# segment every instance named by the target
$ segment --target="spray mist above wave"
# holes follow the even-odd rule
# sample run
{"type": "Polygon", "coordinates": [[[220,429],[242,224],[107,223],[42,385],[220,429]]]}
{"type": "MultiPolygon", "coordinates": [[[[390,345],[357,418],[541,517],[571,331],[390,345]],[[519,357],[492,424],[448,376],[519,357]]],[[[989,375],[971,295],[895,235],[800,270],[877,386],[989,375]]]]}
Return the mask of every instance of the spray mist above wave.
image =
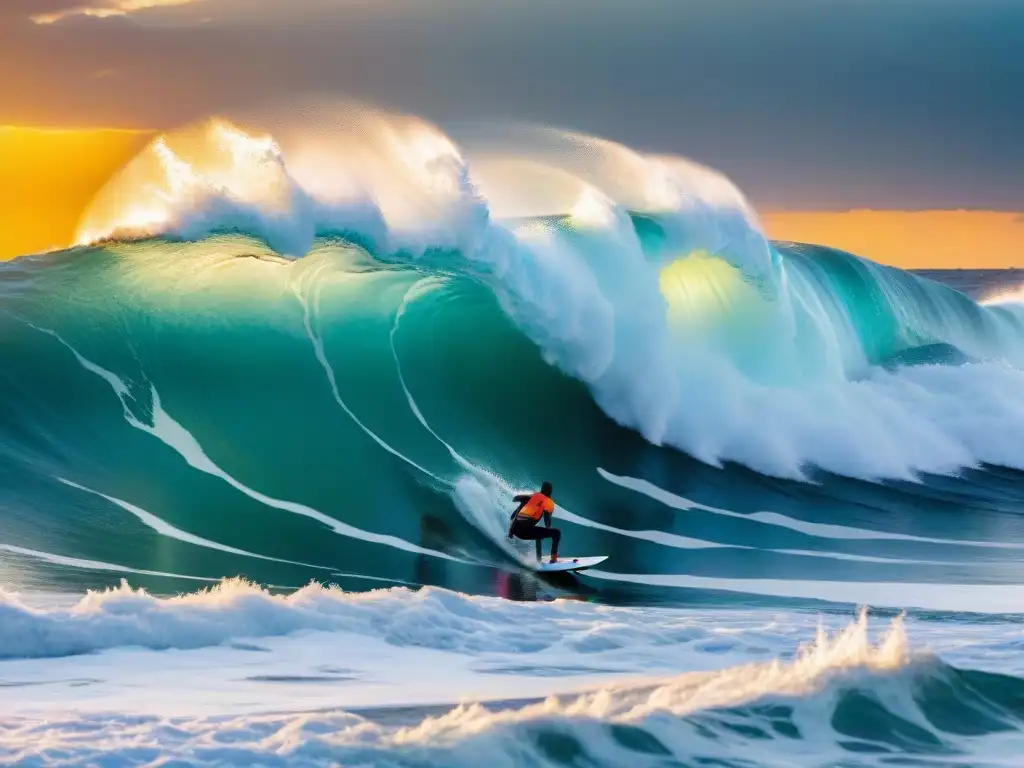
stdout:
{"type": "Polygon", "coordinates": [[[298,101],[281,108],[214,118],[159,136],[107,184],[84,214],[75,239],[80,245],[108,238],[171,236],[194,239],[225,228],[257,235],[282,254],[297,257],[306,254],[316,234],[356,233],[373,244],[375,251],[495,245],[484,236],[494,221],[551,216],[570,216],[576,223],[601,227],[614,223],[616,207],[662,217],[661,225],[679,239],[672,251],[702,249],[733,257],[742,270],[768,275],[774,254],[758,230],[755,214],[736,187],[717,172],[681,158],[640,154],[614,142],[553,128],[506,124],[466,130],[458,145],[440,129],[416,117],[394,114],[356,102],[310,103],[298,101]],[[683,220],[669,227],[674,214],[683,220]]]}
{"type": "Polygon", "coordinates": [[[656,444],[669,444],[713,465],[729,459],[777,476],[803,477],[807,465],[857,477],[914,479],[920,472],[948,473],[986,462],[1024,468],[1024,448],[1003,437],[1024,430],[1024,407],[1005,394],[1024,384],[1024,374],[1006,364],[1024,362],[1024,311],[1017,305],[982,307],[949,288],[839,252],[771,246],[743,196],[723,175],[680,158],[645,155],[606,140],[549,128],[512,126],[466,129],[458,141],[422,120],[347,103],[217,119],[157,139],[102,190],[83,218],[78,240],[154,236],[196,239],[225,230],[255,235],[284,256],[302,257],[319,237],[340,236],[367,249],[373,258],[469,277],[489,285],[505,313],[538,345],[546,361],[586,383],[604,412],[656,444]],[[898,367],[918,349],[951,348],[974,365],[898,367]],[[971,420],[954,403],[972,402],[971,420]]]}

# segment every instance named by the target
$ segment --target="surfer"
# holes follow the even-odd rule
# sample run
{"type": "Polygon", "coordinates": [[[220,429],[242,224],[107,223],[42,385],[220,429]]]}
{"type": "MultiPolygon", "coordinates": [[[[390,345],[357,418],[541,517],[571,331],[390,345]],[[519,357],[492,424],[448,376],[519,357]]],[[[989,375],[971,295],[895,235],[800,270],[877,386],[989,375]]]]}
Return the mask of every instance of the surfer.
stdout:
{"type": "Polygon", "coordinates": [[[517,495],[512,499],[520,504],[511,515],[508,537],[535,541],[538,562],[542,561],[542,541],[548,538],[552,539],[550,563],[556,563],[558,559],[558,549],[561,533],[559,529],[551,527],[551,519],[555,506],[552,497],[552,483],[544,481],[540,492],[528,495],[517,495]],[[543,516],[545,529],[538,528],[538,524],[543,516]]]}

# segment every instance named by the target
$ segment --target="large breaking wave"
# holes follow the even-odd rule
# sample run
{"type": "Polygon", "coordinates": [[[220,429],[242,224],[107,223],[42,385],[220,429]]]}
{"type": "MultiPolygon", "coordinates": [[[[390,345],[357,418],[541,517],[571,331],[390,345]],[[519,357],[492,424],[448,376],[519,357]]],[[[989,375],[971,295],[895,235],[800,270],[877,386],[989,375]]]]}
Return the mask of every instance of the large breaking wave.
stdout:
{"type": "Polygon", "coordinates": [[[445,133],[423,121],[347,105],[218,118],[157,138],[104,188],[84,214],[77,247],[0,266],[0,332],[7,364],[0,373],[0,450],[8,580],[43,571],[59,581],[70,571],[135,573],[139,578],[210,580],[233,574],[292,588],[318,577],[365,587],[376,583],[439,584],[470,592],[507,592],[486,567],[519,567],[524,554],[503,536],[511,493],[551,479],[574,552],[613,552],[615,565],[590,592],[602,599],[642,602],[691,590],[957,610],[1013,610],[1012,524],[1016,493],[972,479],[971,468],[1022,468],[1021,305],[1011,299],[984,305],[945,285],[826,248],[768,242],[744,196],[721,174],[679,158],[646,155],[604,140],[548,128],[463,126],[445,133]],[[964,499],[985,513],[950,526],[941,513],[964,499]],[[920,582],[913,590],[893,591],[909,573],[920,582]],[[826,479],[824,495],[799,481],[826,479]],[[836,476],[889,483],[852,485],[836,476]]]}
{"type": "MultiPolygon", "coordinates": [[[[1020,467],[1024,456],[1011,436],[1024,424],[1024,411],[1006,393],[1018,387],[1022,314],[1015,304],[982,307],[947,287],[835,251],[769,244],[741,193],[718,173],[678,158],[644,155],[604,140],[543,128],[463,129],[460,143],[425,122],[348,105],[291,110],[286,117],[220,119],[157,139],[102,192],[83,219],[79,238],[86,244],[103,238],[158,237],[200,241],[212,233],[233,232],[258,237],[274,252],[290,258],[325,255],[314,280],[336,279],[357,250],[376,269],[396,269],[445,281],[469,280],[486,285],[502,309],[539,348],[544,359],[586,384],[605,413],[657,444],[671,445],[712,464],[731,459],[772,475],[800,476],[808,466],[861,477],[908,477],[989,463],[1020,467]],[[967,399],[973,404],[970,420],[953,404],[967,399]]],[[[165,249],[134,269],[134,278],[195,270],[184,249],[165,249]]]]}

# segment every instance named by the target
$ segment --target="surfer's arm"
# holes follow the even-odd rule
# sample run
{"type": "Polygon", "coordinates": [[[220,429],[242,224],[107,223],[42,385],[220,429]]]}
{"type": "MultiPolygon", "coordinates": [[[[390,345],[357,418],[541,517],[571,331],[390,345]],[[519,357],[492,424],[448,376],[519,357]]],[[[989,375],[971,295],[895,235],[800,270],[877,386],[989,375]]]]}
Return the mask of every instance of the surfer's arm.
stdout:
{"type": "Polygon", "coordinates": [[[549,498],[545,500],[543,512],[544,523],[546,528],[551,528],[551,519],[556,507],[553,501],[549,498]]]}

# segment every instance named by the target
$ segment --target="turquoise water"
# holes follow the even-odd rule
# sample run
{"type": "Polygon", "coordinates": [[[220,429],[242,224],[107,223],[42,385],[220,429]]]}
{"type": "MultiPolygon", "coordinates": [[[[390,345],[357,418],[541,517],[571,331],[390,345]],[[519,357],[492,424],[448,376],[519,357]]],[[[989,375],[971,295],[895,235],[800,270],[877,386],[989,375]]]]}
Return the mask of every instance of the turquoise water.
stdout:
{"type": "MultiPolygon", "coordinates": [[[[483,280],[415,266],[376,262],[368,253],[341,241],[325,241],[302,261],[272,261],[258,242],[231,235],[193,244],[152,241],[94,248],[5,264],[2,328],[8,366],[3,379],[5,545],[188,578],[245,574],[260,583],[298,586],[333,573],[349,588],[370,587],[365,577],[492,593],[496,572],[523,568],[501,536],[511,491],[552,480],[571,552],[614,554],[606,575],[564,587],[612,602],[731,600],[712,580],[773,579],[782,581],[943,583],[952,568],[978,585],[1014,583],[1018,572],[1006,550],[960,543],[1017,541],[1013,469],[971,469],[918,482],[868,482],[804,466],[814,483],[764,475],[730,462],[715,468],[670,447],[658,447],[604,415],[584,384],[545,362],[536,345],[509,320],[483,280]],[[136,507],[179,530],[223,546],[202,546],[160,531],[126,506],[136,507]],[[667,576],[710,578],[707,589],[665,588],[667,576]],[[815,525],[846,526],[821,536],[815,525]],[[330,532],[332,520],[351,527],[330,532]]],[[[866,264],[837,252],[782,249],[823,291],[833,284],[857,334],[875,343],[864,363],[877,366],[954,338],[976,355],[1016,321],[938,283],[866,264]],[[899,326],[885,299],[898,291],[921,302],[916,327],[899,326]]],[[[12,551],[5,558],[16,584],[67,588],[111,583],[118,575],[64,567],[12,551]]],[[[186,586],[174,576],[137,575],[139,582],[163,590],[186,586]]],[[[807,587],[791,597],[829,598],[828,589],[807,587]]]]}

